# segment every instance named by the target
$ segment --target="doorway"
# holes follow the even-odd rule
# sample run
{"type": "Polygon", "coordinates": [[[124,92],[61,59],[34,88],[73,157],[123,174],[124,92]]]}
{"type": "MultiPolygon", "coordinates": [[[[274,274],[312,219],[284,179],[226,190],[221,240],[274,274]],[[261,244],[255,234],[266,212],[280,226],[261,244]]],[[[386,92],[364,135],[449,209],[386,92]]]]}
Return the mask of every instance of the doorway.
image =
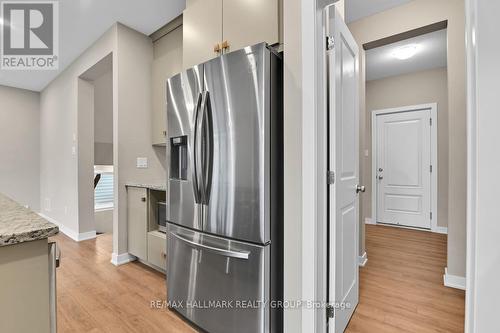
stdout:
{"type": "Polygon", "coordinates": [[[113,85],[112,54],[110,53],[81,74],[78,79],[78,98],[79,102],[78,117],[78,148],[79,184],[78,188],[79,206],[79,229],[94,236],[90,238],[105,234],[101,239],[106,239],[105,243],[111,243],[113,228],[114,196],[115,190],[114,186],[113,129],[113,85]]]}
{"type": "Polygon", "coordinates": [[[437,103],[378,110],[372,111],[372,176],[373,220],[378,223],[434,230],[437,226],[437,216],[433,212],[437,211],[437,103]]]}

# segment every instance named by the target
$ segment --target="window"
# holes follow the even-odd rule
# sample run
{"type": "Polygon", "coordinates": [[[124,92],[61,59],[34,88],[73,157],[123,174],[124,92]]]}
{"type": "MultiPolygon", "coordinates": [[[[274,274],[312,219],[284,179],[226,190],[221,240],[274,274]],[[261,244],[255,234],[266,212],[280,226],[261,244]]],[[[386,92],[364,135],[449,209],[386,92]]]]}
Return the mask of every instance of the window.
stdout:
{"type": "Polygon", "coordinates": [[[114,198],[114,191],[113,172],[112,167],[102,167],[94,166],[94,176],[97,176],[99,173],[101,176],[97,185],[95,188],[94,199],[95,210],[99,210],[113,208],[114,198]]]}

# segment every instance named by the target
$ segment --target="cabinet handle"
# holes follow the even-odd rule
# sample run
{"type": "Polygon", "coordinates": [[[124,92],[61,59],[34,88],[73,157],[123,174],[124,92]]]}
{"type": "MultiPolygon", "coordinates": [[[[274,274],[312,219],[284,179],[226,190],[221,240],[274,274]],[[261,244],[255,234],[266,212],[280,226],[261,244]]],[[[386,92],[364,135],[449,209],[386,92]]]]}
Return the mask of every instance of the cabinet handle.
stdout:
{"type": "Polygon", "coordinates": [[[221,47],[219,43],[218,43],[214,45],[214,54],[215,52],[218,56],[221,52],[221,47]]]}
{"type": "Polygon", "coordinates": [[[146,202],[146,198],[144,197],[142,197],[141,200],[142,202],[146,202]]]}
{"type": "Polygon", "coordinates": [[[164,131],[162,131],[163,136],[166,137],[167,133],[165,129],[164,131]]]}
{"type": "Polygon", "coordinates": [[[166,258],[166,253],[162,251],[161,254],[163,258],[166,258]]]}
{"type": "Polygon", "coordinates": [[[221,46],[222,50],[226,51],[228,50],[230,46],[227,40],[225,41],[223,41],[221,46]]]}

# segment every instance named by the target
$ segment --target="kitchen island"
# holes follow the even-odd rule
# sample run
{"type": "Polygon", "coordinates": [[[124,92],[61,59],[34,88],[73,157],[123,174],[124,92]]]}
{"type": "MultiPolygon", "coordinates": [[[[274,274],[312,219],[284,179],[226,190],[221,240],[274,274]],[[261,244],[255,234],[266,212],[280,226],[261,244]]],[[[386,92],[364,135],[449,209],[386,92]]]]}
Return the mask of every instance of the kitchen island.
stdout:
{"type": "Polygon", "coordinates": [[[58,233],[58,227],[54,224],[47,221],[29,209],[22,206],[4,195],[0,194],[0,312],[2,319],[0,323],[0,332],[55,332],[55,280],[56,250],[53,243],[49,243],[48,238],[58,233]]]}

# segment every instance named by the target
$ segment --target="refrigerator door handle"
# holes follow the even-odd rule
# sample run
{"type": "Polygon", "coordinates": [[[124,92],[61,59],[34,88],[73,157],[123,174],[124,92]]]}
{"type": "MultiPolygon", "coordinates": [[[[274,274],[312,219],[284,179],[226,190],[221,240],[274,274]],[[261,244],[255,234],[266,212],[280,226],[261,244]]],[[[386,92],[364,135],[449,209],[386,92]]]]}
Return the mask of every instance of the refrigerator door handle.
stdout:
{"type": "Polygon", "coordinates": [[[233,251],[202,244],[191,240],[184,237],[176,233],[172,232],[171,233],[172,236],[185,243],[189,246],[198,249],[207,251],[216,254],[227,257],[242,259],[248,260],[250,252],[248,251],[233,251]]]}
{"type": "Polygon", "coordinates": [[[211,106],[210,99],[210,95],[208,91],[203,91],[201,101],[201,116],[202,136],[203,140],[202,145],[202,184],[202,204],[208,205],[210,196],[212,172],[213,158],[213,130],[211,106]]]}
{"type": "Polygon", "coordinates": [[[199,93],[195,109],[194,136],[193,144],[193,148],[191,149],[193,165],[192,172],[192,180],[194,197],[197,204],[201,203],[201,196],[199,183],[200,181],[200,172],[198,150],[199,144],[200,134],[198,130],[200,121],[199,122],[200,114],[201,100],[202,95],[199,93]]]}

